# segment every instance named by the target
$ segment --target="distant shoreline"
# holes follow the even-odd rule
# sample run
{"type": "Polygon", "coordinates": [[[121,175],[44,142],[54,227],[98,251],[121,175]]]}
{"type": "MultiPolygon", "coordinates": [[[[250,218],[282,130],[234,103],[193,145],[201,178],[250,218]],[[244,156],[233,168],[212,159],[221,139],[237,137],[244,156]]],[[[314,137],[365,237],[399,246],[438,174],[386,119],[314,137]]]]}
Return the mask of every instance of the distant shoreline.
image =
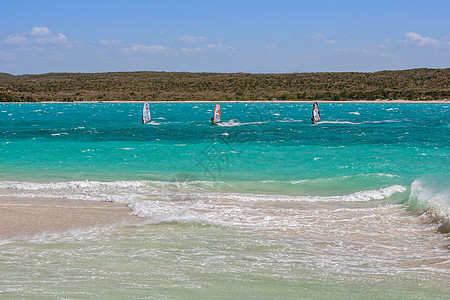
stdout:
{"type": "Polygon", "coordinates": [[[414,101],[442,101],[450,100],[450,68],[444,69],[416,69],[367,73],[348,72],[263,74],[239,73],[202,73],[156,72],[151,71],[141,72],[81,73],[52,73],[36,75],[24,75],[16,76],[0,72],[0,101],[9,102],[83,102],[88,101],[97,102],[124,101],[122,102],[158,101],[183,102],[188,101],[267,102],[336,101],[395,101],[404,99],[414,101]]]}

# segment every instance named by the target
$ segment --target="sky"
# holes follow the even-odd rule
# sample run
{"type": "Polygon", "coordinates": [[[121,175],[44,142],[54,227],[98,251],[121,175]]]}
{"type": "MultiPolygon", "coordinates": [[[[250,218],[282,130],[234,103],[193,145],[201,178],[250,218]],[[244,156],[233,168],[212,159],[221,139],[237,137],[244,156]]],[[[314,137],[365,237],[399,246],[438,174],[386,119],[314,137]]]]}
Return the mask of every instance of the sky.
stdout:
{"type": "Polygon", "coordinates": [[[0,0],[0,72],[17,75],[56,72],[172,71],[199,72],[293,73],[302,72],[339,72],[343,71],[368,72],[417,68],[450,68],[450,0],[312,0],[308,1],[298,0],[128,0],[0,0]]]}

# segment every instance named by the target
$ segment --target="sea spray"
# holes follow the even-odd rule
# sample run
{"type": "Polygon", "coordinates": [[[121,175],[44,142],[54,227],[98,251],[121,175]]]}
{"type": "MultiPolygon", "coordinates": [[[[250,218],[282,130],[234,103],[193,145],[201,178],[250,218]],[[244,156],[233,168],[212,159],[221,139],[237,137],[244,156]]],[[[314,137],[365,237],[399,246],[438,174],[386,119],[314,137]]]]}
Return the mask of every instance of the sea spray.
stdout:
{"type": "Polygon", "coordinates": [[[434,178],[434,182],[429,179],[422,178],[414,181],[411,185],[411,192],[406,204],[410,210],[422,216],[426,220],[437,225],[437,230],[444,233],[450,232],[450,188],[442,179],[434,178]],[[444,184],[439,184],[440,182],[444,184]]]}

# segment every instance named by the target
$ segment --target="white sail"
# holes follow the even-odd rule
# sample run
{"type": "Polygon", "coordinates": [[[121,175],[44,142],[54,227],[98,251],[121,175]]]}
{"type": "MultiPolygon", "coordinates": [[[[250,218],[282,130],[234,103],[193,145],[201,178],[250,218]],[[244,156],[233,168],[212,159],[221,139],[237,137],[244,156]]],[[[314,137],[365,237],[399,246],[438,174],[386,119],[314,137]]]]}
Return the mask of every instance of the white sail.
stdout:
{"type": "Polygon", "coordinates": [[[151,115],[149,107],[149,104],[147,103],[145,103],[143,108],[142,123],[144,124],[151,120],[151,115]]]}
{"type": "Polygon", "coordinates": [[[320,120],[320,113],[319,109],[318,104],[317,102],[314,102],[312,112],[312,117],[311,119],[312,123],[315,123],[320,120]]]}

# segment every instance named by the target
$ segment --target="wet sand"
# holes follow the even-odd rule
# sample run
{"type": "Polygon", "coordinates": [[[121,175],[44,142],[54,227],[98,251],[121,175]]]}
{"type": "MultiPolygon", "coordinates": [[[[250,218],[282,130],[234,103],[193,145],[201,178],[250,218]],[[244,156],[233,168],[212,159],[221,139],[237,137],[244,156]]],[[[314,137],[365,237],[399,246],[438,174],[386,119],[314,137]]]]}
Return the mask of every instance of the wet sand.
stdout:
{"type": "Polygon", "coordinates": [[[79,228],[87,228],[124,222],[132,224],[137,224],[143,220],[138,217],[130,214],[131,210],[124,204],[104,202],[79,200],[56,199],[30,198],[10,197],[6,198],[0,197],[0,239],[7,239],[17,237],[27,237],[45,233],[57,233],[79,228]]]}

